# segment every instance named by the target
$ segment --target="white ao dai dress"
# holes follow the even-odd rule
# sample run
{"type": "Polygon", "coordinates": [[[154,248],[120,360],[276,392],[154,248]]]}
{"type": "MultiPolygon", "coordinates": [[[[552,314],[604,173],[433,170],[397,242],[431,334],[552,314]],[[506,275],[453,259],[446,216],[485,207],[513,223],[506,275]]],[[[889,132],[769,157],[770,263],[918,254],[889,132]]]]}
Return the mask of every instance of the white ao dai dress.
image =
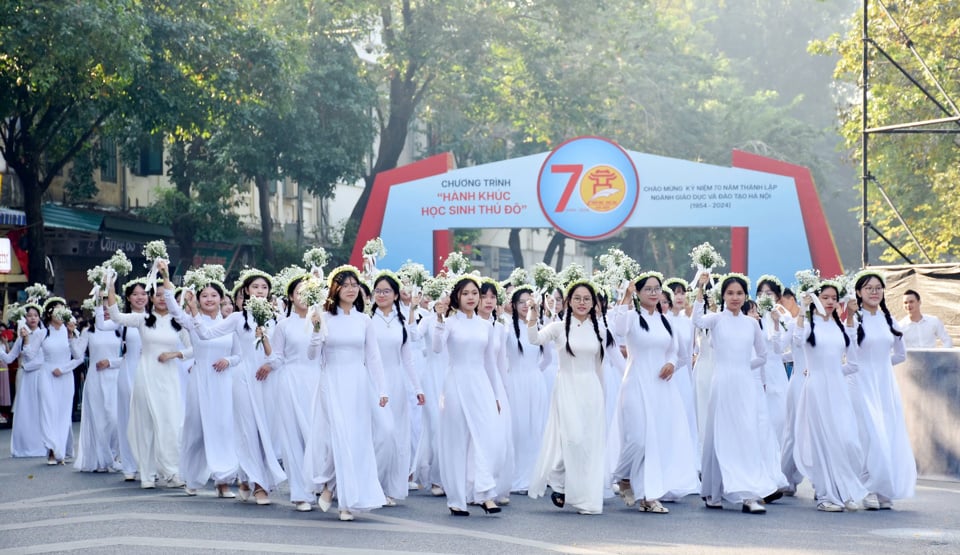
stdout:
{"type": "Polygon", "coordinates": [[[542,375],[545,357],[540,346],[530,343],[525,322],[518,322],[519,332],[510,327],[505,335],[508,370],[505,386],[511,406],[512,426],[514,445],[514,470],[511,490],[525,492],[529,490],[531,477],[540,449],[548,414],[550,401],[546,384],[542,375]]]}
{"type": "Polygon", "coordinates": [[[794,460],[799,472],[811,481],[816,491],[817,500],[842,505],[848,501],[859,502],[867,493],[860,478],[862,455],[855,412],[844,374],[857,371],[855,349],[845,346],[845,331],[840,329],[831,318],[827,320],[816,314],[814,327],[816,346],[812,346],[807,342],[811,329],[810,324],[794,327],[794,351],[803,350],[804,366],[795,366],[793,376],[804,375],[803,388],[797,401],[794,429],[794,460]],[[847,365],[843,364],[844,352],[847,356],[847,365]]]}
{"type": "Polygon", "coordinates": [[[119,329],[121,333],[121,350],[123,361],[118,371],[117,386],[117,422],[120,459],[120,465],[125,477],[133,480],[138,470],[138,466],[128,434],[132,391],[142,349],[142,343],[138,328],[123,326],[113,321],[105,321],[101,314],[97,312],[95,324],[98,331],[110,332],[119,329]]]}
{"type": "Polygon", "coordinates": [[[290,491],[290,499],[293,503],[313,501],[313,484],[308,480],[304,465],[306,443],[312,432],[313,404],[319,386],[321,371],[318,362],[309,360],[308,353],[312,330],[309,320],[292,311],[289,316],[283,319],[276,327],[272,335],[272,354],[269,360],[273,369],[267,379],[274,382],[274,390],[277,396],[277,409],[273,414],[279,425],[279,437],[275,437],[275,442],[282,457],[290,491]]]}
{"type": "MultiPolygon", "coordinates": [[[[339,510],[352,512],[367,511],[384,506],[386,500],[378,478],[377,463],[374,448],[371,409],[372,399],[387,396],[378,344],[372,321],[368,316],[354,309],[347,314],[338,308],[338,314],[323,313],[324,325],[320,332],[312,334],[308,356],[310,360],[320,360],[321,374],[314,401],[311,434],[306,443],[305,471],[315,493],[321,493],[325,486],[336,493],[339,510]]],[[[405,402],[404,397],[387,402],[405,402]]]]}
{"type": "MultiPolygon", "coordinates": [[[[119,439],[117,421],[117,383],[123,360],[120,351],[121,344],[120,331],[95,331],[85,328],[78,339],[71,342],[74,357],[81,360],[89,349],[89,362],[82,390],[81,424],[76,458],[74,462],[74,469],[87,472],[119,469],[119,439]],[[108,366],[102,370],[97,367],[98,362],[106,359],[108,366]]],[[[96,307],[96,314],[102,314],[104,307],[96,307]]]]}
{"type": "Polygon", "coordinates": [[[482,503],[497,496],[499,475],[505,455],[504,436],[505,417],[497,411],[497,400],[506,396],[502,389],[498,390],[499,380],[496,356],[497,341],[495,337],[496,329],[489,322],[476,315],[469,317],[459,310],[434,330],[433,347],[436,352],[445,348],[450,354],[448,370],[444,384],[440,407],[440,470],[448,507],[465,511],[468,503],[482,503]]]}
{"type": "MultiPolygon", "coordinates": [[[[41,350],[36,351],[31,358],[26,355],[26,349],[22,347],[23,355],[17,375],[17,385],[13,408],[14,416],[11,437],[11,457],[39,457],[44,456],[48,453],[44,447],[40,427],[40,388],[39,384],[40,376],[39,371],[43,364],[43,356],[41,350]]],[[[46,330],[42,326],[31,331],[25,347],[34,342],[38,343],[46,330]]],[[[17,340],[22,343],[22,338],[17,340]]]]}
{"type": "Polygon", "coordinates": [[[30,340],[23,350],[24,358],[27,363],[42,353],[43,366],[39,369],[38,386],[40,404],[39,419],[39,427],[45,453],[52,451],[55,459],[62,462],[65,457],[73,455],[72,415],[74,390],[73,371],[83,362],[82,358],[74,359],[70,348],[66,326],[62,325],[58,328],[52,325],[31,335],[30,340]],[[57,368],[62,374],[58,377],[53,373],[57,368]]]}
{"type": "MultiPolygon", "coordinates": [[[[236,334],[229,334],[211,339],[203,339],[197,334],[192,317],[184,313],[176,302],[171,290],[164,292],[167,305],[176,319],[189,331],[194,357],[193,366],[187,377],[184,418],[181,440],[180,463],[180,475],[188,489],[200,489],[212,478],[216,484],[231,483],[237,476],[238,462],[234,426],[233,401],[233,387],[234,375],[240,362],[240,349],[236,334]],[[230,366],[219,372],[213,366],[223,358],[230,366]]],[[[219,313],[213,318],[200,313],[197,317],[207,326],[212,326],[223,319],[219,313]]]]}
{"type": "Polygon", "coordinates": [[[613,475],[613,479],[629,479],[637,499],[658,500],[668,495],[672,498],[680,498],[700,490],[696,466],[696,449],[691,436],[684,403],[676,382],[658,377],[663,367],[667,362],[677,368],[677,334],[667,330],[660,315],[655,311],[643,311],[642,315],[649,329],[645,330],[641,327],[638,312],[620,304],[613,313],[613,328],[625,338],[628,352],[627,369],[620,389],[619,412],[621,445],[619,460],[613,475]]]}
{"type": "Polygon", "coordinates": [[[395,309],[387,316],[376,306],[371,319],[379,347],[389,402],[386,409],[379,407],[379,399],[371,398],[370,403],[373,419],[374,443],[380,482],[386,496],[396,500],[407,498],[409,477],[411,466],[411,409],[408,400],[408,383],[417,394],[423,394],[423,389],[413,363],[413,327],[408,322],[407,342],[403,338],[403,326],[395,309]]]}
{"type": "Polygon", "coordinates": [[[699,301],[693,305],[693,325],[708,331],[713,347],[714,369],[706,415],[701,464],[702,479],[701,494],[711,504],[717,504],[724,500],[734,504],[761,499],[775,492],[784,480],[778,468],[768,468],[762,455],[765,445],[766,430],[760,420],[761,408],[765,403],[756,374],[766,359],[766,347],[762,332],[756,320],[741,313],[735,314],[728,310],[703,315],[703,303],[699,301]]]}
{"type": "MultiPolygon", "coordinates": [[[[252,315],[241,311],[232,313],[226,318],[214,321],[198,315],[193,318],[194,329],[200,338],[208,340],[226,336],[235,336],[239,349],[240,361],[233,373],[232,386],[234,430],[240,481],[258,485],[266,491],[271,492],[287,478],[278,461],[278,454],[267,416],[269,401],[273,401],[268,395],[267,380],[261,381],[256,378],[257,370],[268,360],[263,345],[258,345],[256,334],[257,325],[252,315]]],[[[272,326],[269,321],[263,333],[270,335],[272,326]]]]}
{"type": "MultiPolygon", "coordinates": [[[[882,502],[914,496],[917,475],[916,463],[905,422],[902,400],[893,367],[905,360],[906,354],[902,338],[893,335],[882,311],[878,310],[874,315],[863,309],[862,323],[865,339],[856,347],[858,372],[848,377],[853,403],[857,414],[864,457],[864,484],[869,492],[877,494],[882,502]]],[[[856,329],[849,330],[852,340],[856,343],[856,329]]]]}
{"type": "MultiPolygon", "coordinates": [[[[603,375],[601,353],[603,347],[590,319],[582,323],[574,318],[569,329],[569,345],[576,356],[572,356],[566,349],[568,342],[563,321],[554,322],[539,330],[535,327],[528,327],[528,339],[532,345],[554,345],[558,354],[558,369],[540,453],[535,465],[528,494],[533,498],[542,497],[548,484],[555,492],[565,494],[565,503],[583,513],[598,514],[602,512],[605,479],[606,441],[604,398],[602,385],[603,375]]],[[[601,325],[599,329],[600,337],[605,339],[606,331],[601,325]]]]}
{"type": "Polygon", "coordinates": [[[443,386],[449,364],[447,349],[435,353],[432,348],[437,318],[435,311],[423,317],[418,325],[418,333],[422,338],[427,347],[423,372],[421,382],[426,400],[423,410],[421,424],[421,436],[414,462],[414,480],[423,485],[441,485],[439,458],[440,416],[440,401],[443,386]]]}
{"type": "Polygon", "coordinates": [[[157,477],[168,480],[179,479],[180,438],[183,420],[183,410],[180,381],[180,359],[175,358],[160,363],[159,356],[165,352],[182,352],[185,359],[191,357],[191,350],[180,351],[180,344],[190,346],[189,336],[186,330],[176,330],[173,326],[173,316],[169,313],[157,316],[152,326],[146,324],[148,315],[144,313],[120,313],[116,303],[108,307],[111,319],[121,325],[138,329],[142,344],[142,348],[132,391],[130,407],[130,418],[127,433],[138,467],[141,483],[145,485],[152,484],[157,477]]]}

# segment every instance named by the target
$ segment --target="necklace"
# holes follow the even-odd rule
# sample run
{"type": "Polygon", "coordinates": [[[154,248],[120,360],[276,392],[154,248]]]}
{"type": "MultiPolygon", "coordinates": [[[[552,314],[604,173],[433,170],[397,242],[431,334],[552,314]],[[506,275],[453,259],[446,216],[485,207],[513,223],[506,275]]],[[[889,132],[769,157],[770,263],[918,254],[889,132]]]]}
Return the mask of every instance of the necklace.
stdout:
{"type": "Polygon", "coordinates": [[[381,311],[377,311],[376,313],[389,329],[391,326],[391,324],[395,317],[394,313],[392,311],[389,318],[385,317],[384,316],[381,311]]]}

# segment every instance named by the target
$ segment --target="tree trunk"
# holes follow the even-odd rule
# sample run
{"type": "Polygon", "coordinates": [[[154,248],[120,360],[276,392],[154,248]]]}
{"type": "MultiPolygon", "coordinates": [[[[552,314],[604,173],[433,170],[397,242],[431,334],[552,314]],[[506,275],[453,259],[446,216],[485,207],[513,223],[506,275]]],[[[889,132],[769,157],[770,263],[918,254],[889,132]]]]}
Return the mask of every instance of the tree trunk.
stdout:
{"type": "Polygon", "coordinates": [[[274,252],[272,240],[272,221],[269,203],[270,199],[269,186],[269,180],[263,177],[257,176],[254,181],[259,195],[259,209],[261,220],[261,228],[262,250],[264,259],[272,263],[274,258],[274,252]]]}
{"type": "Polygon", "coordinates": [[[508,245],[511,251],[514,262],[514,268],[524,268],[524,263],[522,250],[521,248],[519,234],[521,230],[518,228],[514,228],[510,230],[508,241],[508,245]]]}
{"type": "Polygon", "coordinates": [[[543,262],[550,265],[553,259],[555,253],[559,253],[557,270],[562,264],[562,251],[560,249],[565,240],[565,236],[561,233],[555,231],[545,251],[543,262]]]}
{"type": "Polygon", "coordinates": [[[39,283],[48,284],[48,278],[46,264],[46,253],[44,231],[45,226],[41,207],[43,194],[35,174],[29,171],[18,171],[17,174],[21,184],[24,196],[24,210],[28,227],[27,234],[29,248],[28,253],[28,261],[27,276],[31,283],[39,283]]]}
{"type": "Polygon", "coordinates": [[[380,139],[376,161],[369,175],[364,177],[365,187],[351,213],[349,220],[355,228],[359,229],[371,192],[377,174],[395,168],[404,147],[411,119],[413,117],[418,99],[416,98],[417,88],[415,83],[404,79],[402,75],[398,74],[393,77],[390,82],[389,115],[387,123],[381,130],[379,138],[380,139]]]}

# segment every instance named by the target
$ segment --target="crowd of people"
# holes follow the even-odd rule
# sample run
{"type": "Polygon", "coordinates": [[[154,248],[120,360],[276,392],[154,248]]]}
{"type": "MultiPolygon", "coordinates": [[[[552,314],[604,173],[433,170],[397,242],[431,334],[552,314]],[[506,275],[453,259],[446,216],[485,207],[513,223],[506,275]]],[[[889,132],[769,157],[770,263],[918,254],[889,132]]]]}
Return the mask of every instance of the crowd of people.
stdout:
{"type": "Polygon", "coordinates": [[[31,299],[1,359],[8,364],[19,359],[11,449],[13,457],[44,457],[51,466],[70,460],[79,472],[117,472],[144,488],[181,487],[188,496],[211,486],[217,496],[266,506],[284,481],[296,511],[337,508],[340,520],[353,520],[358,513],[399,504],[416,488],[445,499],[451,516],[469,516],[470,505],[497,514],[513,495],[548,496],[554,505],[587,514],[602,514],[605,499],[614,496],[646,513],[667,514],[669,503],[697,494],[708,510],[732,507],[757,515],[808,478],[815,491],[815,508],[825,512],[890,509],[895,500],[913,496],[917,474],[893,367],[905,358],[905,341],[949,340],[940,322],[919,313],[920,295],[910,290],[905,297],[909,316],[897,323],[886,306],[884,276],[868,269],[851,279],[816,280],[790,290],[776,276],[762,276],[754,290],[742,274],[715,275],[702,267],[693,283],[644,270],[617,278],[574,271],[549,276],[518,270],[502,283],[451,267],[436,277],[409,263],[397,272],[377,270],[374,256],[363,267],[293,269],[278,276],[247,268],[229,291],[217,271],[193,271],[190,287],[175,288],[164,259],[155,261],[156,274],[117,286],[109,271],[86,320],[78,326],[59,297],[31,299]],[[86,364],[79,437],[74,440],[72,423],[73,371],[86,364]]]}

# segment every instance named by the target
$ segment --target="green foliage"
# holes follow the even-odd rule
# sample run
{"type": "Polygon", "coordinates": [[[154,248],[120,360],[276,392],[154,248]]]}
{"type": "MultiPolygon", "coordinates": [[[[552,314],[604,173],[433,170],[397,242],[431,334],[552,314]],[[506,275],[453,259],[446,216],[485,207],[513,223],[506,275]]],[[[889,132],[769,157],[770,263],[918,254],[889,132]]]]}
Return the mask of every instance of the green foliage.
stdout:
{"type": "Polygon", "coordinates": [[[78,203],[90,200],[97,195],[99,190],[93,176],[94,166],[94,156],[99,150],[86,149],[77,155],[70,170],[68,178],[64,186],[68,202],[71,203],[78,203]]]}
{"type": "MultiPolygon", "coordinates": [[[[934,262],[956,260],[960,252],[960,227],[955,216],[960,210],[960,199],[956,194],[956,184],[960,178],[960,147],[955,135],[923,134],[873,135],[869,139],[869,171],[887,193],[934,262]]],[[[950,113],[945,114],[874,48],[870,48],[869,69],[870,97],[868,126],[873,127],[939,118],[956,114],[908,49],[898,29],[875,3],[871,3],[869,32],[872,39],[925,86],[950,113]]],[[[918,51],[954,102],[960,95],[960,70],[955,63],[960,32],[960,5],[949,2],[900,2],[890,5],[892,16],[906,32],[918,51]]],[[[858,86],[861,81],[862,31],[862,14],[853,14],[846,34],[833,36],[814,45],[815,51],[831,53],[840,57],[835,69],[840,99],[841,133],[855,160],[862,160],[860,140],[862,106],[858,86]]],[[[923,261],[919,250],[876,189],[872,185],[869,190],[868,217],[877,227],[915,261],[923,261]]],[[[884,248],[881,259],[888,262],[903,260],[877,238],[873,241],[884,248]]]]}

